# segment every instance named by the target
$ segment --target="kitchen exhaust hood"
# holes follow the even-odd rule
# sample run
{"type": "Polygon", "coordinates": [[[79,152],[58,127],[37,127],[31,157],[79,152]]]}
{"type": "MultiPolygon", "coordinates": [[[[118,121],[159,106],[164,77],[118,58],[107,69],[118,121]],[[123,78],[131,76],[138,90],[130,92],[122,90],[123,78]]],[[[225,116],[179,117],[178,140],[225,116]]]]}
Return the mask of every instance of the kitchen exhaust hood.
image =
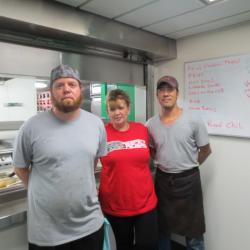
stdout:
{"type": "Polygon", "coordinates": [[[152,61],[154,62],[164,60],[168,60],[176,58],[176,41],[165,37],[161,36],[103,17],[79,10],[73,8],[56,2],[40,0],[0,0],[0,40],[36,46],[81,53],[91,53],[110,56],[132,61],[144,63],[152,61]]]}

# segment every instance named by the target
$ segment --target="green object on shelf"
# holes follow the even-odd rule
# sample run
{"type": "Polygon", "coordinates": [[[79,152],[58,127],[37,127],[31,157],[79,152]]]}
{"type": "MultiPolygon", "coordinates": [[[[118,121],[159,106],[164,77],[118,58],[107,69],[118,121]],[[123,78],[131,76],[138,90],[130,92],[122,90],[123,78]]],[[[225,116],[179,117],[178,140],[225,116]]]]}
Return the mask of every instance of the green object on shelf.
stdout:
{"type": "Polygon", "coordinates": [[[107,85],[104,81],[102,84],[101,82],[101,118],[104,119],[108,119],[108,116],[106,110],[106,99],[107,89],[107,85]]]}

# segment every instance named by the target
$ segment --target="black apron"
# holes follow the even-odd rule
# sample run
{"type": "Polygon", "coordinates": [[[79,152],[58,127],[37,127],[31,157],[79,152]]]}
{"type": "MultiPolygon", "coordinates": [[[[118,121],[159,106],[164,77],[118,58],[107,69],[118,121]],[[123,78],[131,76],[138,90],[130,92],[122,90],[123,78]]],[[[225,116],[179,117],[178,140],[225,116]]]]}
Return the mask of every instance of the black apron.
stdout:
{"type": "Polygon", "coordinates": [[[199,238],[205,231],[205,222],[203,204],[203,200],[199,169],[197,167],[177,174],[167,173],[157,169],[155,179],[155,186],[158,199],[158,216],[159,230],[163,233],[169,234],[173,233],[193,238],[199,238]]]}

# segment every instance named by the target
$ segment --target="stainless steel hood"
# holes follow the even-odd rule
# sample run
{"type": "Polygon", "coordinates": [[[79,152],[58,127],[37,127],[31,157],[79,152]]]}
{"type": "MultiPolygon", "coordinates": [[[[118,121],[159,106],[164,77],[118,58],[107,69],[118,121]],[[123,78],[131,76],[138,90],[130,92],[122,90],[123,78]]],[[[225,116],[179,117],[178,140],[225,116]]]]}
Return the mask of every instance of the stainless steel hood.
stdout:
{"type": "Polygon", "coordinates": [[[176,42],[175,40],[160,36],[102,17],[78,10],[56,2],[41,0],[0,0],[0,39],[5,41],[16,42],[43,47],[47,47],[74,52],[91,53],[100,54],[109,56],[120,57],[126,60],[142,62],[176,59],[176,42]]]}

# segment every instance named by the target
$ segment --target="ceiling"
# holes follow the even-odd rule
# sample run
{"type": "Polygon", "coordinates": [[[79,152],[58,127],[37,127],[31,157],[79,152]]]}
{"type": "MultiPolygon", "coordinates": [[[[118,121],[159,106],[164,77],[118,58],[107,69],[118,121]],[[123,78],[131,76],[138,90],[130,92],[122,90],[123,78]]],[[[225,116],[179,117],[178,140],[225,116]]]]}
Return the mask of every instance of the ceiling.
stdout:
{"type": "Polygon", "coordinates": [[[164,36],[175,39],[178,39],[183,37],[200,33],[243,22],[250,20],[250,0],[220,0],[214,3],[207,3],[206,0],[53,0],[73,7],[77,9],[86,11],[106,17],[132,26],[164,36]]]}

